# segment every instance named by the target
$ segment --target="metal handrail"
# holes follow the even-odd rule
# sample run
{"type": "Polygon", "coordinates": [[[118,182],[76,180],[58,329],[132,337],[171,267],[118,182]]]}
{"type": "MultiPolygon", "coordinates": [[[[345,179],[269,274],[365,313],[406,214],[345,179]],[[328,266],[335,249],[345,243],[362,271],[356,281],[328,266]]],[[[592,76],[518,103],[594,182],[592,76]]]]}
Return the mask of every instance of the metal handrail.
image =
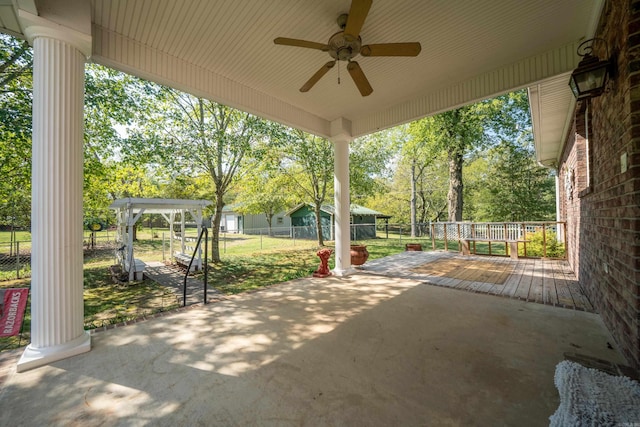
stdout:
{"type": "Polygon", "coordinates": [[[204,303],[207,304],[207,289],[208,267],[208,263],[207,261],[208,255],[207,251],[208,231],[207,227],[203,227],[200,233],[192,256],[188,266],[184,277],[183,286],[183,307],[186,306],[187,290],[187,281],[188,275],[191,270],[192,265],[200,247],[203,235],[205,236],[204,257],[204,303]]]}

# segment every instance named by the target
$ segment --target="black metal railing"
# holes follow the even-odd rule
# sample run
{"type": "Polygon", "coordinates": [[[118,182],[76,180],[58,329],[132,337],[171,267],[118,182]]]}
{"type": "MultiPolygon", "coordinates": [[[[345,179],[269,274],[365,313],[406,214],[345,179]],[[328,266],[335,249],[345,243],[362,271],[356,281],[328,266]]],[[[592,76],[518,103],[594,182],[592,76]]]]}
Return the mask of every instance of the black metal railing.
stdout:
{"type": "MultiPolygon", "coordinates": [[[[208,229],[205,227],[203,227],[200,233],[192,256],[188,266],[184,277],[183,286],[183,306],[186,306],[187,294],[187,279],[195,258],[199,251],[202,240],[203,234],[205,242],[209,241],[208,240],[208,229]]],[[[207,263],[208,256],[207,249],[208,245],[206,243],[204,246],[204,277],[203,281],[204,285],[204,304],[207,304],[207,290],[208,268],[208,261],[207,263]]]]}

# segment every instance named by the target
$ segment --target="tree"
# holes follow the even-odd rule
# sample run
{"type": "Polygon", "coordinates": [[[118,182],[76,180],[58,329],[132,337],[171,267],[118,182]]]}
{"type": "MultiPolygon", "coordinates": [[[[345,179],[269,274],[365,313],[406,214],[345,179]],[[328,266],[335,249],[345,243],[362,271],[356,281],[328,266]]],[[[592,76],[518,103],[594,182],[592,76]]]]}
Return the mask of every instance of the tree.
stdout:
{"type": "Polygon", "coordinates": [[[423,158],[419,156],[413,158],[405,151],[399,155],[397,162],[394,166],[395,171],[392,179],[381,181],[379,185],[384,185],[385,189],[375,196],[367,199],[367,205],[372,208],[393,216],[393,222],[405,224],[415,224],[415,233],[419,234],[418,224],[445,219],[447,206],[446,199],[448,180],[446,154],[440,152],[423,164],[423,158]],[[416,201],[412,210],[412,199],[416,201]]]}
{"type": "Polygon", "coordinates": [[[395,131],[384,131],[356,139],[350,144],[350,197],[352,202],[357,203],[362,203],[367,198],[384,189],[381,185],[381,179],[388,178],[390,161],[394,156],[395,146],[391,143],[394,137],[399,132],[395,131]]]}
{"type": "Polygon", "coordinates": [[[334,151],[330,142],[323,138],[305,133],[299,130],[291,130],[287,143],[284,147],[284,156],[281,163],[282,171],[292,179],[295,184],[301,198],[309,198],[314,207],[318,245],[324,247],[324,240],[321,223],[321,208],[328,195],[329,190],[333,181],[334,161],[334,151]]]}
{"type": "Polygon", "coordinates": [[[436,147],[446,151],[447,155],[449,174],[449,188],[447,198],[449,221],[461,221],[463,217],[463,196],[464,192],[463,173],[464,162],[476,151],[497,144],[501,141],[517,138],[518,134],[526,129],[530,129],[530,121],[528,117],[527,96],[525,90],[482,101],[434,116],[423,119],[422,134],[425,139],[432,140],[436,147]]]}
{"type": "Polygon", "coordinates": [[[419,222],[425,222],[427,218],[427,210],[434,207],[428,205],[432,198],[426,195],[433,190],[433,183],[424,183],[428,176],[433,175],[433,166],[441,155],[441,148],[437,143],[438,139],[434,134],[433,119],[427,118],[411,123],[405,130],[405,139],[401,147],[402,161],[409,170],[411,223],[411,236],[416,237],[418,233],[417,226],[419,222]]]}
{"type": "Polygon", "coordinates": [[[8,35],[0,34],[0,83],[1,93],[14,92],[20,90],[30,91],[30,89],[23,87],[19,89],[25,76],[31,76],[33,60],[32,50],[26,40],[20,40],[8,35]]]}
{"type": "Polygon", "coordinates": [[[18,40],[10,36],[0,34],[0,153],[0,177],[0,225],[8,226],[13,230],[17,227],[29,227],[31,208],[31,170],[32,88],[32,50],[25,41],[18,40]]]}
{"type": "Polygon", "coordinates": [[[126,139],[126,129],[135,122],[144,122],[154,104],[158,86],[126,74],[95,64],[87,64],[85,74],[84,125],[84,167],[83,208],[85,218],[97,218],[106,221],[111,215],[107,207],[114,199],[122,197],[148,197],[153,191],[146,191],[153,187],[148,180],[148,171],[144,165],[146,159],[131,155],[134,151],[126,145],[132,142],[126,139]]]}
{"type": "Polygon", "coordinates": [[[488,173],[485,185],[485,200],[482,207],[486,218],[492,221],[511,221],[553,220],[555,212],[555,182],[551,172],[547,169],[536,164],[532,141],[528,138],[517,141],[504,141],[496,147],[490,150],[488,157],[491,166],[488,173]]]}
{"type": "Polygon", "coordinates": [[[214,262],[220,262],[219,233],[225,196],[230,190],[235,181],[242,173],[241,165],[250,152],[259,146],[268,144],[271,128],[269,123],[257,117],[205,99],[196,97],[173,89],[165,88],[162,92],[163,103],[158,108],[155,118],[141,125],[145,129],[132,137],[138,141],[137,147],[141,147],[141,141],[148,153],[151,146],[159,156],[158,161],[164,163],[166,167],[183,175],[197,175],[203,171],[209,176],[214,195],[215,208],[212,227],[212,258],[214,262]]]}
{"type": "Polygon", "coordinates": [[[288,185],[287,177],[282,175],[269,175],[260,181],[254,180],[243,185],[241,194],[236,201],[238,204],[237,211],[244,214],[261,214],[265,217],[268,227],[268,235],[272,236],[272,221],[274,216],[285,209],[290,205],[290,193],[287,193],[286,189],[288,185]]]}
{"type": "Polygon", "coordinates": [[[240,190],[234,201],[237,205],[236,211],[245,214],[264,214],[268,227],[268,235],[272,236],[272,221],[274,216],[292,204],[293,200],[290,178],[281,172],[278,166],[279,159],[275,158],[276,151],[272,150],[269,154],[265,156],[259,161],[252,162],[247,172],[239,186],[240,190]]]}
{"type": "Polygon", "coordinates": [[[483,111],[486,104],[475,104],[444,113],[433,118],[434,129],[440,136],[438,141],[446,147],[449,175],[449,190],[447,195],[448,221],[461,221],[463,212],[463,191],[464,187],[462,173],[465,156],[475,146],[481,144],[484,134],[483,121],[486,117],[483,111]]]}

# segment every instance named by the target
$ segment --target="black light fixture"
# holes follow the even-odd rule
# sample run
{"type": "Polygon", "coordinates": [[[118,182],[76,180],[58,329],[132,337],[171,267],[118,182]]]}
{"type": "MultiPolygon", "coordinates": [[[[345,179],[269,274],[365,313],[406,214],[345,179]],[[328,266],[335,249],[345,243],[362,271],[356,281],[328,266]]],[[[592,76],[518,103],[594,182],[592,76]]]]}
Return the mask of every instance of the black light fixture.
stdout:
{"type": "Polygon", "coordinates": [[[598,38],[593,38],[585,41],[578,46],[577,54],[583,58],[573,72],[571,76],[569,84],[572,91],[577,100],[585,99],[600,96],[604,91],[608,76],[611,74],[611,59],[601,60],[593,54],[593,44],[597,41],[604,43],[607,48],[607,56],[609,56],[608,47],[605,40],[598,38]]]}

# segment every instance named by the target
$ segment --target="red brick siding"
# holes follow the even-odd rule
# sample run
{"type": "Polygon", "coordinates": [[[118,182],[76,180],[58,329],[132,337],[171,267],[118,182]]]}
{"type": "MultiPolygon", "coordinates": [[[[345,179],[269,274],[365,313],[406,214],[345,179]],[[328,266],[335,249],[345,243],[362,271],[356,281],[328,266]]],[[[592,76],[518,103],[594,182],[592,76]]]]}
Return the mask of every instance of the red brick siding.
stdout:
{"type": "Polygon", "coordinates": [[[584,192],[587,187],[586,144],[584,137],[577,133],[574,125],[570,138],[565,149],[558,175],[559,177],[558,184],[560,187],[559,197],[560,215],[561,220],[566,221],[566,226],[568,253],[568,257],[569,263],[578,276],[579,272],[579,258],[578,260],[579,251],[573,248],[579,248],[580,242],[580,194],[584,192]]]}
{"type": "MultiPolygon", "coordinates": [[[[640,0],[612,0],[606,3],[597,36],[606,39],[616,59],[617,75],[605,94],[590,101],[589,152],[591,172],[588,189],[573,192],[573,201],[565,193],[563,175],[561,175],[561,214],[567,222],[571,264],[574,268],[581,284],[600,313],[621,351],[633,367],[640,368],[640,0]],[[628,168],[626,172],[621,172],[621,156],[626,153],[628,168]]],[[[567,168],[576,167],[576,186],[581,188],[586,177],[584,142],[572,135],[565,147],[559,169],[561,174],[567,168]]],[[[602,46],[596,46],[595,53],[601,58],[606,57],[606,49],[602,46]]],[[[584,119],[578,111],[575,120],[584,123],[584,119]]]]}

